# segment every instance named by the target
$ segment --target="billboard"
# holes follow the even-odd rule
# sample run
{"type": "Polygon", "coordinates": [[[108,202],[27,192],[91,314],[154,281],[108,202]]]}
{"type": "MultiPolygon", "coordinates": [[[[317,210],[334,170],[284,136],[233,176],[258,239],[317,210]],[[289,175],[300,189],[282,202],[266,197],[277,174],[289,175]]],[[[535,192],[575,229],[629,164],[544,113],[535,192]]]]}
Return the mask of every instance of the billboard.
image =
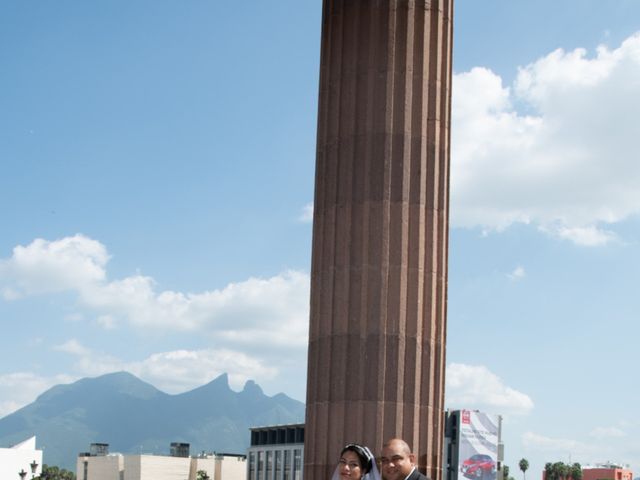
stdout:
{"type": "Polygon", "coordinates": [[[497,480],[498,462],[498,450],[500,431],[500,416],[469,410],[452,411],[449,417],[451,438],[448,439],[450,447],[448,458],[448,478],[452,480],[497,480]]]}

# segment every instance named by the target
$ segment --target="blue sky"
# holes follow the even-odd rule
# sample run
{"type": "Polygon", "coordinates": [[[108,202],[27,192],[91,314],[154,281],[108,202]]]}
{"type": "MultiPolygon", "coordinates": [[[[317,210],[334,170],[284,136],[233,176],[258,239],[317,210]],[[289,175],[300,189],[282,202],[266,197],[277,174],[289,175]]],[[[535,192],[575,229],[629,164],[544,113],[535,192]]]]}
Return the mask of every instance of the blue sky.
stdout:
{"type": "MultiPolygon", "coordinates": [[[[54,384],[125,369],[169,393],[186,391],[227,372],[235,390],[252,378],[269,394],[282,392],[304,401],[311,229],[321,1],[92,1],[62,0],[55,2],[0,2],[0,321],[6,334],[0,337],[0,416],[11,413],[54,384]]],[[[640,396],[637,373],[640,249],[640,166],[637,149],[640,101],[640,4],[637,0],[593,1],[456,0],[455,22],[448,342],[447,406],[473,408],[503,415],[507,462],[518,477],[517,461],[524,456],[532,463],[529,478],[537,478],[546,461],[620,462],[640,471],[640,422],[635,415],[640,396]]]]}

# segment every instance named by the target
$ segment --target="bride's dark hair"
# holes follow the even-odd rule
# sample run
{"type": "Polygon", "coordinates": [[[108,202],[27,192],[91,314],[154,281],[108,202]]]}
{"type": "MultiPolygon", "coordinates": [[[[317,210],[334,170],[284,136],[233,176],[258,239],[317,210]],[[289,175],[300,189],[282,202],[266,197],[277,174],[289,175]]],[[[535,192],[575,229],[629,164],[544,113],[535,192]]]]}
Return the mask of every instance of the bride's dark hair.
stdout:
{"type": "Polygon", "coordinates": [[[363,475],[371,471],[373,465],[374,459],[373,455],[370,450],[366,447],[362,446],[358,444],[347,444],[342,450],[340,454],[341,456],[347,451],[351,451],[357,454],[362,471],[363,475]]]}

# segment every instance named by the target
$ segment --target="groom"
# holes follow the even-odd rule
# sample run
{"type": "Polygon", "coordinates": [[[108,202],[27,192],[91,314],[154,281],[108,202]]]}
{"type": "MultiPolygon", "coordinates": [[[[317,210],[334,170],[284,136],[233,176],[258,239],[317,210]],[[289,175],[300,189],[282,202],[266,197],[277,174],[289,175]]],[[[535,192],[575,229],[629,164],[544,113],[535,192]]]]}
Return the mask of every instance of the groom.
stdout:
{"type": "Polygon", "coordinates": [[[384,443],[379,459],[383,480],[430,480],[418,470],[415,462],[416,458],[408,444],[404,440],[397,438],[393,438],[384,443]]]}

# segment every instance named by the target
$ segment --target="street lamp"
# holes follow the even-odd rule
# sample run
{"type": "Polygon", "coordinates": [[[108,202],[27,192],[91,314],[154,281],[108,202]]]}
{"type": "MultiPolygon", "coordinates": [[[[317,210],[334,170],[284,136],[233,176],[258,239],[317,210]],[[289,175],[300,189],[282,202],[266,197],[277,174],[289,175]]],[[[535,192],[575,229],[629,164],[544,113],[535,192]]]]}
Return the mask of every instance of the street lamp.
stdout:
{"type": "Polygon", "coordinates": [[[27,472],[23,470],[25,469],[21,469],[20,473],[19,471],[18,473],[21,479],[22,480],[26,477],[27,473],[27,472]]]}
{"type": "Polygon", "coordinates": [[[30,465],[32,474],[32,478],[36,477],[35,476],[36,471],[38,466],[38,463],[34,459],[33,461],[30,465]]]}

